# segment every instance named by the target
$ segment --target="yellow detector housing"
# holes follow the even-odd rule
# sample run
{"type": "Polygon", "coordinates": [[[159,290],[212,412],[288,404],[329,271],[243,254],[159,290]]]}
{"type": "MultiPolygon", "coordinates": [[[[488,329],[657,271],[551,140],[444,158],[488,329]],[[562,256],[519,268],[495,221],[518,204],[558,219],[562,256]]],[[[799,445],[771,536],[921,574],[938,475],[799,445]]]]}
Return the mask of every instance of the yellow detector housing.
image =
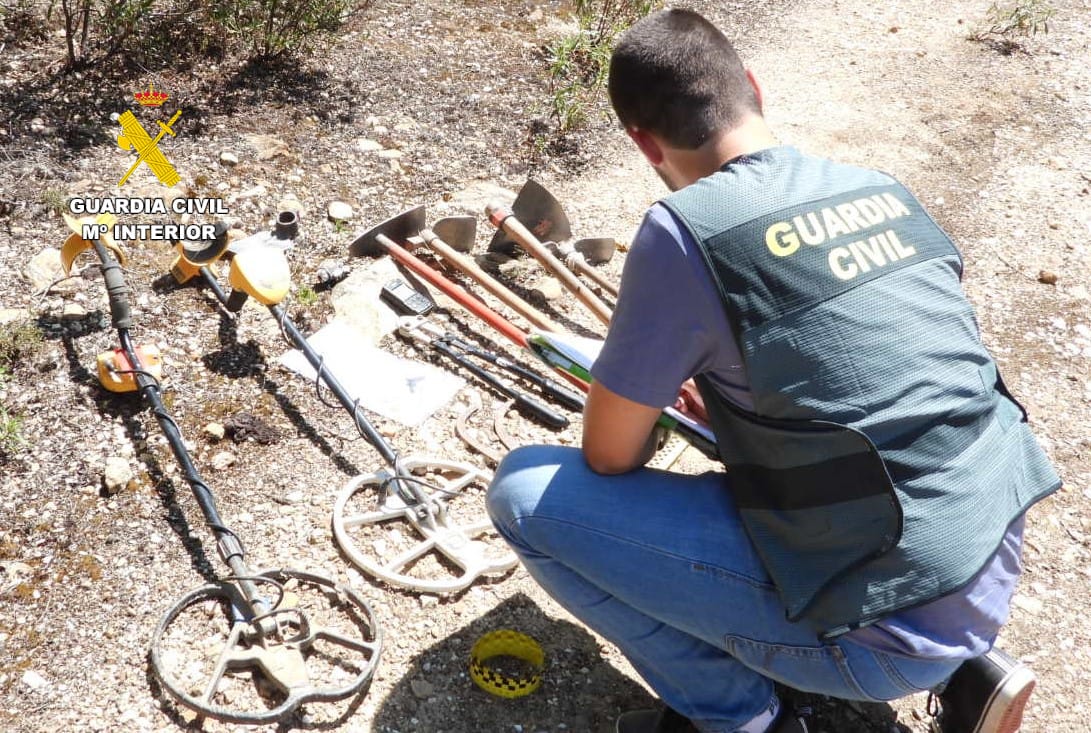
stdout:
{"type": "Polygon", "coordinates": [[[103,233],[98,238],[102,244],[111,250],[121,265],[125,264],[125,255],[112,236],[112,230],[118,219],[113,214],[106,213],[93,217],[86,217],[77,219],[67,214],[63,215],[64,220],[73,233],[65,240],[61,250],[61,264],[66,275],[70,274],[72,264],[79,255],[92,247],[92,241],[83,237],[84,226],[92,226],[96,225],[103,228],[103,233]]]}
{"type": "Polygon", "coordinates": [[[290,269],[283,251],[275,248],[267,247],[255,247],[234,256],[231,262],[229,281],[232,288],[242,291],[264,305],[270,306],[278,304],[287,294],[290,284],[290,269]]]}

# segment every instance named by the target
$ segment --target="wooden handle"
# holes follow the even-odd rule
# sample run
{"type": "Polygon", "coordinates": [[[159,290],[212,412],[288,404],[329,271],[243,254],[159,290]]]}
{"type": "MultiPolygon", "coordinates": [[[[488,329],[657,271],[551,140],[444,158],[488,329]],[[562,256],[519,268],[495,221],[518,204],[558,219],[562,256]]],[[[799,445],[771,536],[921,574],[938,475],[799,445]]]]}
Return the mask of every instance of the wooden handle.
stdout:
{"type": "Polygon", "coordinates": [[[501,316],[473,297],[470,293],[429,266],[383,234],[377,234],[376,241],[395,259],[409,268],[457,302],[463,307],[518,345],[523,347],[527,346],[527,335],[501,316]]]}
{"type": "Polygon", "coordinates": [[[520,246],[535,258],[587,307],[604,324],[608,326],[612,316],[612,311],[559,260],[549,252],[541,242],[509,211],[501,205],[492,202],[486,209],[491,223],[502,229],[520,246]]]}
{"type": "Polygon", "coordinates": [[[598,271],[583,258],[578,259],[577,267],[581,273],[591,279],[604,290],[612,295],[616,298],[618,295],[618,288],[609,281],[602,273],[598,271]]]}
{"type": "Polygon", "coordinates": [[[483,270],[469,257],[464,256],[452,248],[435,234],[432,230],[426,229],[420,233],[427,245],[455,267],[478,283],[496,297],[543,331],[557,333],[563,330],[547,316],[532,306],[483,270]]]}

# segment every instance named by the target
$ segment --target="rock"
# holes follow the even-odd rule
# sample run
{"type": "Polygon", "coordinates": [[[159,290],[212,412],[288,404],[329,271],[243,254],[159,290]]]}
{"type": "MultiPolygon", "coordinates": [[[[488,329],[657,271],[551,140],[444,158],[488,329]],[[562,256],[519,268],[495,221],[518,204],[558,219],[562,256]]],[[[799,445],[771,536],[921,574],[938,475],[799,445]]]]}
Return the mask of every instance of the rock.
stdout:
{"type": "Polygon", "coordinates": [[[351,220],[353,216],[353,209],[349,204],[339,201],[333,201],[328,205],[327,214],[329,219],[334,222],[351,220]]]}
{"type": "Polygon", "coordinates": [[[223,439],[226,434],[224,425],[216,422],[211,422],[204,427],[203,432],[214,441],[219,441],[223,439]]]}
{"type": "Polygon", "coordinates": [[[374,152],[383,150],[382,144],[374,140],[363,138],[357,140],[356,145],[357,149],[362,152],[374,152]]]}
{"type": "Polygon", "coordinates": [[[377,152],[377,157],[384,159],[395,160],[404,157],[404,153],[400,150],[396,149],[385,149],[377,152]]]}
{"type": "MultiPolygon", "coordinates": [[[[49,247],[42,250],[29,261],[23,273],[36,293],[44,292],[55,281],[66,276],[61,263],[60,250],[49,247]]],[[[75,279],[59,282],[54,288],[54,292],[71,291],[75,286],[75,279]]]]}
{"type": "Polygon", "coordinates": [[[1038,275],[1038,282],[1049,285],[1055,285],[1058,281],[1058,275],[1051,271],[1045,270],[1041,270],[1038,275]]]}
{"type": "Polygon", "coordinates": [[[112,456],[106,459],[103,477],[103,484],[105,492],[111,496],[131,486],[136,480],[128,461],[124,457],[112,456]]]}
{"type": "Polygon", "coordinates": [[[271,135],[259,134],[248,134],[244,136],[247,141],[256,151],[258,160],[262,161],[289,154],[289,146],[282,140],[271,135]]]}
{"type": "Polygon", "coordinates": [[[259,198],[264,196],[267,194],[267,190],[265,186],[259,184],[252,187],[241,192],[235,196],[235,200],[245,200],[253,198],[259,198]]]}
{"type": "Polygon", "coordinates": [[[238,165],[239,159],[237,155],[229,151],[222,151],[219,156],[219,162],[226,166],[232,167],[238,165]]]}
{"type": "Polygon", "coordinates": [[[33,670],[26,670],[22,676],[21,680],[23,684],[33,690],[40,690],[49,686],[49,682],[40,674],[33,670]]]}
{"type": "Polygon", "coordinates": [[[299,215],[303,214],[305,210],[304,205],[298,199],[293,196],[289,195],[280,200],[277,205],[277,212],[291,211],[299,215]]]}
{"type": "Polygon", "coordinates": [[[1012,600],[1013,604],[1022,610],[1032,615],[1036,615],[1040,614],[1044,607],[1043,602],[1039,599],[1034,597],[1018,594],[1012,600]]]}
{"type": "Polygon", "coordinates": [[[211,462],[212,468],[219,471],[225,469],[232,465],[236,462],[236,455],[226,451],[221,451],[212,457],[211,462]]]}
{"type": "Polygon", "coordinates": [[[422,594],[419,598],[419,602],[422,608],[428,608],[437,606],[439,602],[438,596],[426,594],[422,594]]]}
{"type": "Polygon", "coordinates": [[[79,320],[87,315],[87,310],[78,304],[74,303],[65,303],[65,304],[62,310],[62,320],[79,320]]]}
{"type": "Polygon", "coordinates": [[[564,289],[559,280],[553,277],[546,276],[538,280],[531,288],[545,299],[551,301],[559,299],[564,293],[564,289]]]}
{"type": "Polygon", "coordinates": [[[23,309],[16,309],[0,308],[0,326],[16,323],[23,321],[29,321],[30,317],[27,311],[23,309]]]}
{"type": "Polygon", "coordinates": [[[410,681],[410,685],[413,695],[419,699],[426,699],[434,694],[434,685],[424,680],[419,680],[415,679],[410,681]]]}

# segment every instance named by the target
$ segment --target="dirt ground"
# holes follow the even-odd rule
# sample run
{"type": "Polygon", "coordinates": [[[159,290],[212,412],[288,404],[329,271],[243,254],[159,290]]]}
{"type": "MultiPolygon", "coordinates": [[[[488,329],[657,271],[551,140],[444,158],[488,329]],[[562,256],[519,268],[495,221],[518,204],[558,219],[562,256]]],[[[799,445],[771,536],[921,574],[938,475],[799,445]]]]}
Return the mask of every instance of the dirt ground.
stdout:
{"type": "MultiPolygon", "coordinates": [[[[132,397],[106,394],[93,375],[95,354],[115,347],[101,281],[92,273],[35,293],[22,274],[29,260],[67,236],[56,208],[68,196],[109,191],[127,164],[109,114],[131,108],[128,95],[152,81],[184,110],[177,137],[164,143],[191,193],[224,197],[243,231],[264,230],[286,196],[301,202],[304,236],[290,256],[296,286],[288,311],[310,333],[333,315],[336,291],[312,287],[322,260],[344,261],[352,235],[412,205],[427,204],[429,220],[452,213],[476,215],[480,251],[491,235],[483,205],[502,189],[517,190],[530,174],[564,203],[576,236],[632,237],[644,209],[663,193],[658,180],[612,122],[594,109],[588,127],[557,145],[548,133],[548,81],[542,47],[571,30],[557,4],[374,1],[331,46],[305,63],[240,69],[231,62],[61,74],[63,38],[3,47],[0,57],[0,267],[0,313],[8,330],[29,322],[44,334],[0,384],[3,409],[20,417],[23,441],[0,467],[0,728],[7,731],[231,730],[242,727],[195,718],[166,699],[149,668],[149,646],[158,620],[183,594],[225,574],[193,498],[149,413],[132,397]],[[104,468],[111,457],[129,466],[135,479],[115,495],[102,490],[104,468]],[[325,207],[336,199],[354,207],[349,224],[329,222],[325,207]],[[224,150],[239,158],[237,166],[220,163],[224,150]]],[[[1031,512],[1024,553],[1025,571],[1001,645],[1032,666],[1040,679],[1023,731],[1085,731],[1091,712],[1091,629],[1085,616],[1091,584],[1091,78],[1091,2],[1057,0],[1051,29],[1011,55],[965,38],[989,9],[986,0],[956,0],[941,6],[901,0],[800,0],[759,4],[694,2],[733,38],[764,88],[766,114],[784,144],[891,172],[909,185],[960,245],[966,261],[965,283],[987,343],[1065,481],[1065,488],[1031,512]]],[[[607,732],[618,712],[654,699],[617,651],[573,620],[518,568],[446,598],[394,589],[359,572],[333,541],[329,523],[335,498],[350,478],[382,468],[375,450],[356,439],[347,413],[323,405],[311,384],[276,365],[286,346],[269,314],[249,304],[235,320],[222,315],[205,288],[173,285],[167,244],[133,241],[127,270],[136,309],[135,340],[158,344],[164,353],[166,398],[230,527],[244,540],[253,568],[290,567],[320,572],[347,583],[370,603],[385,640],[370,691],[346,702],[314,705],[271,729],[447,733],[607,732]],[[518,629],[540,640],[548,660],[540,690],[516,701],[490,697],[470,682],[466,658],[477,637],[499,628],[518,629]],[[217,440],[206,428],[248,413],[272,428],[271,442],[217,440]]],[[[471,383],[416,431],[372,415],[377,428],[405,455],[425,453],[489,466],[454,435],[453,423],[476,391],[489,412],[497,398],[471,383]]],[[[927,730],[924,695],[887,706],[810,699],[826,733],[927,730]]],[[[570,428],[551,432],[518,417],[505,421],[516,442],[578,442],[580,421],[573,413],[570,428]]],[[[602,335],[601,328],[568,296],[535,302],[575,330],[602,335]]],[[[517,259],[499,275],[525,294],[543,288],[532,264],[517,259]]],[[[170,639],[169,655],[204,654],[214,631],[197,629],[170,639]]],[[[484,487],[474,486],[455,502],[458,517],[478,516],[484,487]]],[[[496,335],[452,308],[451,322],[502,348],[496,335]]],[[[163,195],[144,168],[126,194],[163,195]]],[[[412,349],[388,335],[381,347],[419,359],[412,349]]],[[[624,263],[623,249],[601,269],[616,280],[624,263]]],[[[679,466],[696,471],[704,464],[688,450],[679,466]]],[[[350,260],[355,273],[374,264],[350,260]]]]}

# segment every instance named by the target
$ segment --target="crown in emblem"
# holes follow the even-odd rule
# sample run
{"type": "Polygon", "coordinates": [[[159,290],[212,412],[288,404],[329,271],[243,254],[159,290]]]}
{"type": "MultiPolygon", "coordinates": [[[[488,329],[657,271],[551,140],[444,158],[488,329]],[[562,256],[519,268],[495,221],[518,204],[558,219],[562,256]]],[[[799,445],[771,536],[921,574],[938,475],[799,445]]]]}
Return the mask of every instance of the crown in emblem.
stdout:
{"type": "Polygon", "coordinates": [[[133,95],[134,99],[142,106],[157,107],[165,103],[170,96],[163,92],[155,90],[150,82],[149,87],[147,91],[142,91],[138,92],[133,95]]]}

